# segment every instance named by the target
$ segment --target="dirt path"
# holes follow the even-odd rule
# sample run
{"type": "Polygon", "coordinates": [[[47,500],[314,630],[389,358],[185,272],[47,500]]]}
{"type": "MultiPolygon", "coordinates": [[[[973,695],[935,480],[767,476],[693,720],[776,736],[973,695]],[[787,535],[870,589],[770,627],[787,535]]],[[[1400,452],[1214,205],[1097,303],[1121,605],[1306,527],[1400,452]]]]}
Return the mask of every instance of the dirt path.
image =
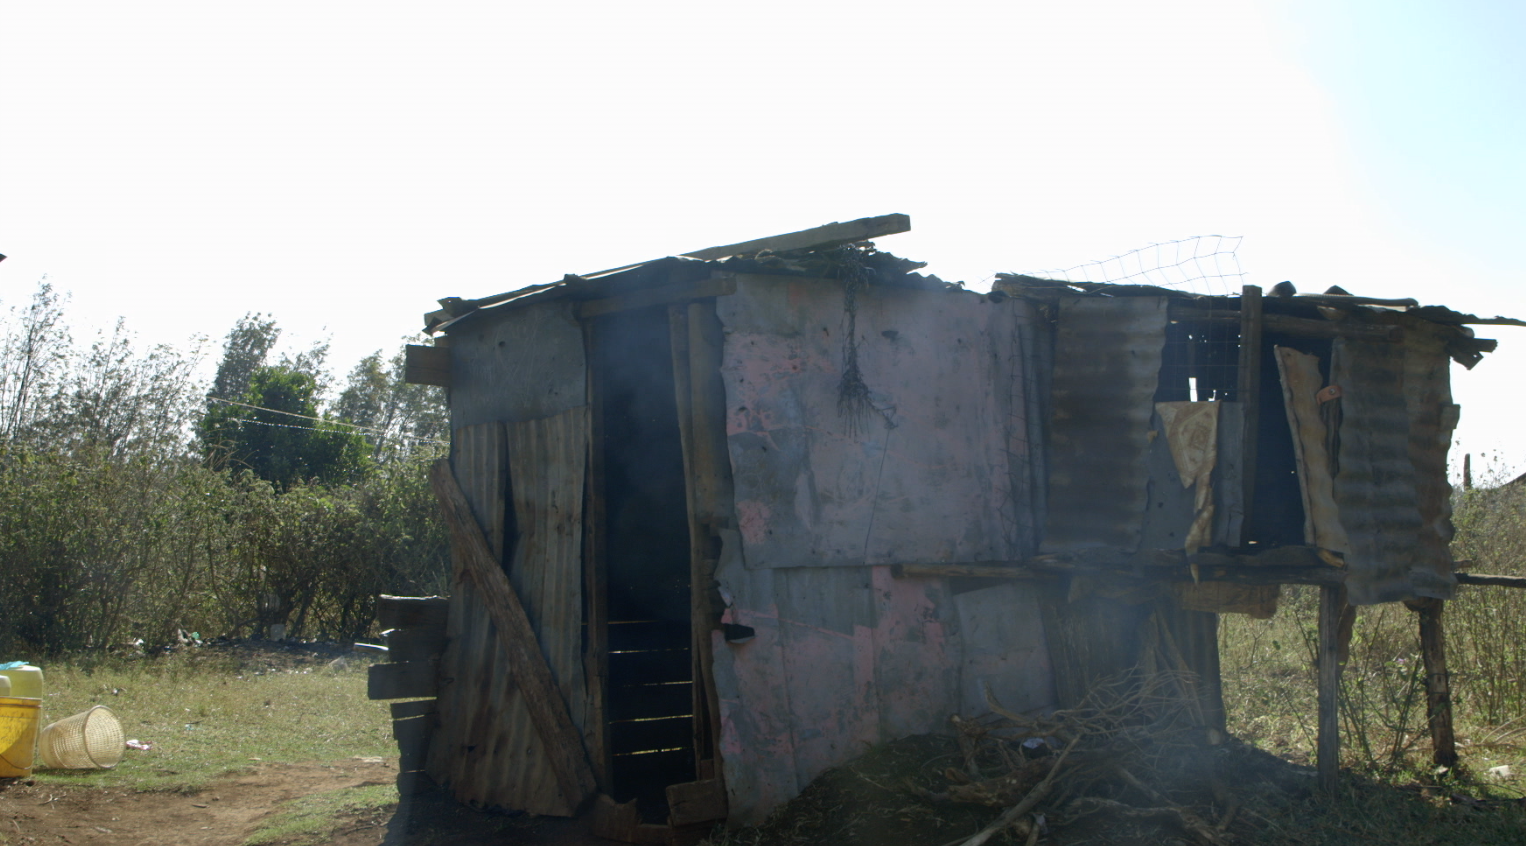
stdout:
{"type": "MultiPolygon", "coordinates": [[[[395,784],[396,760],[358,758],[326,764],[264,764],[220,779],[198,793],[137,793],[121,789],[49,785],[21,780],[0,780],[0,845],[69,844],[73,846],[242,846],[269,818],[282,812],[282,805],[300,797],[356,787],[395,784]]],[[[593,837],[577,822],[477,813],[440,797],[430,796],[338,818],[333,832],[311,840],[343,846],[463,846],[507,842],[553,846],[608,846],[609,841],[593,837]]]]}

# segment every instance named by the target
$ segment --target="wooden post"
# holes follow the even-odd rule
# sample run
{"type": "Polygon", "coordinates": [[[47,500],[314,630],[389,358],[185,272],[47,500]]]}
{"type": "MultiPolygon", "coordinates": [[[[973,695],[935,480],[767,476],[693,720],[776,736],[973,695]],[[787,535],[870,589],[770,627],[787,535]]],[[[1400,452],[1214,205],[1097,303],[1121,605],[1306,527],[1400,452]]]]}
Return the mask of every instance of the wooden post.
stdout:
{"type": "Polygon", "coordinates": [[[1250,538],[1251,516],[1254,512],[1259,433],[1262,331],[1262,292],[1258,286],[1247,285],[1242,288],[1240,317],[1241,321],[1241,337],[1237,394],[1243,411],[1242,506],[1244,515],[1238,545],[1243,547],[1250,538]]]}
{"type": "Polygon", "coordinates": [[[696,767],[703,770],[707,761],[713,761],[719,735],[720,717],[715,691],[711,634],[719,614],[710,601],[717,553],[712,540],[726,510],[725,471],[729,461],[724,431],[725,410],[720,373],[722,349],[721,327],[712,302],[700,302],[670,306],[669,313],[675,380],[675,391],[686,472],[691,546],[691,616],[693,636],[696,767]]]}
{"type": "Polygon", "coordinates": [[[1339,631],[1342,612],[1346,603],[1343,586],[1321,586],[1318,623],[1318,714],[1317,765],[1319,786],[1325,793],[1333,793],[1337,785],[1339,762],[1339,713],[1338,709],[1340,672],[1339,651],[1339,631]]]}
{"type": "Polygon", "coordinates": [[[583,321],[587,386],[586,400],[590,411],[590,430],[585,499],[583,544],[586,638],[584,646],[584,673],[587,697],[584,734],[592,767],[600,789],[605,792],[611,791],[612,754],[608,742],[608,602],[606,549],[607,523],[602,368],[595,365],[599,355],[597,321],[583,321]]]}
{"type": "Polygon", "coordinates": [[[1405,602],[1419,617],[1419,629],[1427,691],[1427,717],[1433,743],[1433,761],[1437,767],[1455,768],[1458,760],[1453,725],[1449,675],[1446,662],[1444,630],[1442,620],[1444,601],[1432,597],[1405,602]]]}

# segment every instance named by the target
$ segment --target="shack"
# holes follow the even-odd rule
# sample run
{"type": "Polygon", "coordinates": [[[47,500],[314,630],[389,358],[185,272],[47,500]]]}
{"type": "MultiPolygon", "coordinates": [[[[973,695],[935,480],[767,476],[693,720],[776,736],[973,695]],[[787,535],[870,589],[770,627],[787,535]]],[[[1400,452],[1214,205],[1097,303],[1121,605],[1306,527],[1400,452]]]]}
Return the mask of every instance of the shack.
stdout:
{"type": "Polygon", "coordinates": [[[679,842],[718,820],[753,824],[820,774],[885,740],[946,730],[950,716],[1073,705],[1097,681],[1142,665],[1192,670],[1205,729],[1223,732],[1216,637],[1218,613],[1272,614],[1281,583],[1323,585],[1331,672],[1347,605],[1452,597],[1447,449],[1459,415],[1448,388],[1451,361],[1471,367],[1495,346],[1468,327],[1493,321],[1415,302],[1344,294],[1203,296],[1169,288],[1071,283],[1006,274],[985,294],[917,272],[924,266],[878,250],[871,241],[909,229],[905,215],[888,215],[680,255],[474,300],[447,298],[426,319],[435,344],[409,349],[410,380],[449,388],[452,453],[434,472],[457,552],[449,599],[383,601],[394,662],[373,668],[372,697],[433,697],[393,706],[406,780],[426,775],[469,804],[567,816],[591,809],[600,834],[636,842],[679,842]]]}

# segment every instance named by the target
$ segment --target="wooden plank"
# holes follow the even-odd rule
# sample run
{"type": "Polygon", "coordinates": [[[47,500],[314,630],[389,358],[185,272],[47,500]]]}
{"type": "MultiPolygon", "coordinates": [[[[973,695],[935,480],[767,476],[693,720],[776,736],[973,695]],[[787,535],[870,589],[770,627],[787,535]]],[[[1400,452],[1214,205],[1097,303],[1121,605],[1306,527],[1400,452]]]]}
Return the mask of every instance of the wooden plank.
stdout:
{"type": "MultiPolygon", "coordinates": [[[[599,367],[588,366],[585,404],[590,409],[588,454],[586,467],[583,566],[585,613],[583,665],[586,701],[584,739],[599,788],[606,792],[612,789],[610,781],[610,757],[607,746],[608,697],[607,674],[609,627],[607,573],[607,526],[604,417],[601,396],[604,376],[599,367]]],[[[584,322],[583,327],[585,362],[600,361],[597,353],[598,337],[591,323],[584,322]]]]}
{"type": "Polygon", "coordinates": [[[1346,603],[1344,589],[1336,586],[1322,586],[1320,591],[1317,664],[1318,670],[1317,769],[1320,789],[1326,793],[1334,793],[1338,784],[1339,752],[1340,747],[1338,702],[1341,667],[1339,660],[1339,635],[1340,621],[1346,603]]]}
{"type": "Polygon", "coordinates": [[[612,687],[641,684],[652,684],[692,680],[691,649],[676,649],[612,654],[609,659],[609,683],[612,687]]]}
{"type": "Polygon", "coordinates": [[[437,700],[429,699],[423,699],[414,701],[391,703],[389,707],[392,719],[397,720],[421,716],[434,716],[438,714],[437,700]]]}
{"type": "MultiPolygon", "coordinates": [[[[521,603],[574,726],[586,736],[586,697],[581,631],[584,621],[581,548],[586,475],[588,408],[580,407],[550,418],[512,423],[505,426],[516,531],[508,582],[521,603]]],[[[522,711],[507,736],[509,749],[525,748],[539,741],[539,732],[528,712],[522,711]]],[[[545,778],[544,752],[533,766],[516,771],[514,779],[545,778]]]]}
{"type": "MultiPolygon", "coordinates": [[[[689,307],[676,305],[669,308],[669,334],[673,373],[675,401],[685,479],[686,514],[689,533],[689,552],[690,622],[688,636],[691,664],[689,679],[703,679],[705,657],[698,648],[701,634],[708,640],[708,627],[704,625],[703,600],[696,588],[704,584],[696,579],[704,570],[703,551],[707,543],[706,515],[709,504],[705,498],[711,486],[697,475],[697,455],[691,361],[689,307]]],[[[695,749],[696,761],[704,757],[709,747],[708,715],[705,708],[704,682],[699,685],[690,684],[688,691],[691,698],[688,710],[692,716],[687,726],[692,733],[687,745],[695,749]]]]}
{"type": "Polygon", "coordinates": [[[579,318],[588,319],[616,312],[667,304],[734,294],[737,286],[735,278],[728,275],[721,275],[697,282],[679,283],[655,287],[607,298],[584,301],[577,306],[579,318]]]}
{"type": "Polygon", "coordinates": [[[1026,565],[976,565],[960,564],[938,565],[900,564],[892,566],[892,575],[896,578],[910,578],[939,577],[950,578],[961,577],[1024,580],[1051,579],[1056,577],[1055,573],[1026,565]]]}
{"type": "Polygon", "coordinates": [[[620,842],[644,844],[667,844],[668,828],[664,826],[656,826],[642,823],[640,813],[635,801],[618,804],[606,794],[600,794],[594,805],[591,828],[595,836],[620,842]]]}
{"type": "Polygon", "coordinates": [[[511,658],[511,668],[538,731],[562,795],[573,807],[581,804],[597,787],[584,753],[582,738],[568,715],[567,708],[535,637],[531,623],[502,569],[496,563],[485,539],[472,516],[470,507],[447,461],[439,460],[431,468],[431,480],[442,507],[452,543],[462,567],[462,573],[482,593],[497,631],[497,642],[511,658]]]}
{"type": "Polygon", "coordinates": [[[610,727],[610,743],[612,754],[617,755],[692,747],[692,716],[646,719],[637,721],[613,722],[610,727]]]}
{"type": "Polygon", "coordinates": [[[688,645],[690,625],[682,622],[653,620],[629,622],[613,622],[609,624],[608,642],[610,651],[623,651],[679,648],[688,645]]]}
{"type": "Polygon", "coordinates": [[[399,773],[396,779],[396,784],[400,797],[410,797],[433,790],[437,784],[423,771],[406,771],[399,773]]]}
{"type": "Polygon", "coordinates": [[[432,731],[435,718],[431,715],[421,715],[392,720],[392,736],[400,745],[411,744],[422,747],[427,745],[427,741],[432,731]]]}
{"type": "Polygon", "coordinates": [[[620,688],[618,697],[612,698],[608,713],[611,721],[678,716],[691,716],[693,711],[692,689],[687,685],[679,684],[629,686],[620,688]]]}
{"type": "Polygon", "coordinates": [[[672,785],[666,788],[670,814],[669,819],[670,825],[676,827],[723,820],[728,816],[728,805],[724,783],[719,779],[711,779],[672,785]]]}
{"type": "Polygon", "coordinates": [[[692,424],[692,472],[696,493],[693,513],[699,515],[699,527],[691,553],[691,613],[695,703],[696,763],[715,757],[720,739],[721,721],[712,650],[712,633],[719,625],[721,604],[714,577],[721,553],[720,528],[735,526],[734,501],[727,430],[726,395],[721,369],[723,362],[723,329],[712,302],[689,304],[687,318],[692,424]]]}
{"type": "Polygon", "coordinates": [[[1482,586],[1499,586],[1517,588],[1526,588],[1526,577],[1518,576],[1465,573],[1456,573],[1456,579],[1459,584],[1482,586]]]}
{"type": "Polygon", "coordinates": [[[1250,516],[1254,513],[1259,435],[1262,331],[1262,291],[1258,286],[1248,285],[1242,287],[1240,318],[1240,345],[1238,379],[1238,398],[1243,410],[1243,439],[1244,449],[1241,463],[1242,507],[1245,516],[1239,538],[1231,541],[1233,546],[1244,547],[1249,541],[1250,516]]]}
{"type": "MultiPolygon", "coordinates": [[[[423,771],[427,760],[430,736],[428,733],[421,733],[409,732],[403,737],[397,739],[398,751],[398,768],[400,772],[417,771],[423,771]]],[[[408,722],[418,722],[422,717],[408,722]]]]}
{"type": "Polygon", "coordinates": [[[373,700],[430,697],[435,695],[437,688],[437,665],[433,662],[422,661],[418,662],[372,664],[368,671],[368,698],[373,700]]]}
{"type": "Polygon", "coordinates": [[[1419,615],[1419,633],[1426,676],[1427,700],[1427,717],[1433,744],[1433,761],[1436,766],[1454,768],[1458,761],[1454,729],[1449,675],[1445,649],[1445,638],[1442,617],[1445,603],[1440,599],[1428,598],[1405,603],[1419,615]]]}
{"type": "Polygon", "coordinates": [[[891,214],[843,222],[836,222],[815,228],[724,246],[712,247],[683,254],[684,256],[706,260],[716,260],[731,256],[756,253],[766,249],[775,252],[826,248],[906,232],[911,228],[909,216],[904,214],[891,214]]]}
{"type": "Polygon", "coordinates": [[[388,629],[410,627],[438,628],[443,630],[446,625],[448,613],[448,599],[436,596],[426,597],[405,597],[386,595],[378,596],[376,616],[378,626],[382,629],[388,629]]]}
{"type": "Polygon", "coordinates": [[[1222,401],[1221,405],[1217,448],[1219,457],[1212,480],[1215,505],[1213,540],[1215,545],[1226,547],[1238,546],[1246,516],[1241,499],[1243,495],[1242,462],[1246,447],[1242,439],[1244,430],[1243,405],[1237,401],[1222,401]]]}
{"type": "Polygon", "coordinates": [[[451,359],[450,350],[444,347],[416,345],[410,344],[405,347],[404,379],[405,383],[450,387],[452,382],[451,377],[451,359]]]}
{"type": "MultiPolygon", "coordinates": [[[[1403,341],[1405,336],[1403,327],[1392,325],[1320,320],[1273,313],[1263,313],[1262,318],[1264,330],[1305,338],[1330,339],[1341,337],[1361,340],[1395,342],[1403,341]]],[[[1243,313],[1232,310],[1180,308],[1174,311],[1173,315],[1189,320],[1193,319],[1214,322],[1241,322],[1243,313]]]]}
{"type": "Polygon", "coordinates": [[[390,630],[386,636],[389,660],[398,663],[428,660],[442,656],[447,640],[444,626],[436,628],[399,628],[390,630]]]}
{"type": "Polygon", "coordinates": [[[1309,547],[1283,547],[1252,555],[1235,555],[1207,552],[1186,556],[1179,551],[1145,550],[1135,553],[1102,550],[1038,556],[1013,562],[970,564],[901,564],[892,566],[892,575],[897,578],[945,578],[960,577],[1011,580],[1048,580],[1070,575],[1094,575],[1135,580],[1192,581],[1218,581],[1250,585],[1299,584],[1342,584],[1345,571],[1320,555],[1322,551],[1309,547]]]}

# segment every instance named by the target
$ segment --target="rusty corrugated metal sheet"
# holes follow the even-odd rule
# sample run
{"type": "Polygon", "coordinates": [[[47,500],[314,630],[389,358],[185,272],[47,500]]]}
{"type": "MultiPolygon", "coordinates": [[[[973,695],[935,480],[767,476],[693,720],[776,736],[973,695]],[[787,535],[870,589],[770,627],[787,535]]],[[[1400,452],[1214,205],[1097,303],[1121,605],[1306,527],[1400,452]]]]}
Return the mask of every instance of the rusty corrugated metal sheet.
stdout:
{"type": "Polygon", "coordinates": [[[1009,479],[1007,501],[1003,513],[1010,526],[1012,548],[1016,556],[1027,557],[1037,553],[1044,521],[1047,483],[1047,425],[1050,417],[1049,390],[1052,371],[1053,329],[1043,320],[1036,304],[1020,300],[1012,310],[1013,342],[1005,378],[1010,380],[1007,442],[1009,479]]]}
{"type": "Polygon", "coordinates": [[[1147,499],[1151,418],[1165,340],[1168,299],[1161,297],[1069,298],[1059,303],[1053,387],[1051,392],[1050,469],[1044,549],[1054,552],[1093,547],[1137,548],[1147,499]]]}
{"type": "Polygon", "coordinates": [[[1425,591],[1422,595],[1450,598],[1455,588],[1454,565],[1448,548],[1454,532],[1451,520],[1451,487],[1447,474],[1447,458],[1453,431],[1459,419],[1459,407],[1453,403],[1450,388],[1450,361],[1445,339],[1435,327],[1417,320],[1406,320],[1404,386],[1405,400],[1410,419],[1410,457],[1415,470],[1421,525],[1412,576],[1417,589],[1425,591]]]}
{"type": "MultiPolygon", "coordinates": [[[[588,437],[588,412],[585,405],[548,418],[507,425],[486,424],[458,429],[454,438],[454,470],[490,538],[496,529],[502,535],[505,463],[511,484],[516,539],[508,575],[525,608],[575,725],[584,732],[586,707],[581,650],[582,576],[582,512],[588,437]]],[[[569,816],[577,809],[559,793],[540,739],[520,693],[512,683],[507,660],[498,648],[485,605],[467,583],[455,582],[452,593],[451,639],[441,663],[440,729],[430,747],[430,777],[448,785],[459,800],[476,806],[503,807],[539,814],[569,816]]]]}
{"type": "Polygon", "coordinates": [[[1342,387],[1338,460],[1339,470],[1334,481],[1334,495],[1349,542],[1346,585],[1351,603],[1360,605],[1402,600],[1416,595],[1431,596],[1439,592],[1432,586],[1415,585],[1411,575],[1417,552],[1417,540],[1421,527],[1415,468],[1410,455],[1410,413],[1404,391],[1405,347],[1399,344],[1337,338],[1333,344],[1331,382],[1342,387]]]}

